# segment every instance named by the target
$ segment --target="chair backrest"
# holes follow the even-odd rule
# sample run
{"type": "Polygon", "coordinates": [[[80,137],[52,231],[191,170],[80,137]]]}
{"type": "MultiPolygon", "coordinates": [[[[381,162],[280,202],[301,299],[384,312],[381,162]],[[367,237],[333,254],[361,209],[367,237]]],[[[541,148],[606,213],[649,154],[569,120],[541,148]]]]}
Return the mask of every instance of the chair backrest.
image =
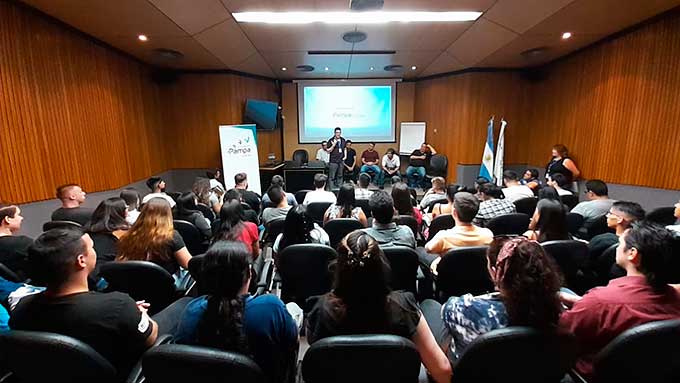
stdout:
{"type": "Polygon", "coordinates": [[[146,351],[142,359],[142,364],[145,381],[150,383],[163,382],[227,383],[232,382],[263,383],[267,381],[266,376],[258,365],[250,358],[241,354],[203,347],[175,344],[164,344],[146,351]]]}
{"type": "Polygon", "coordinates": [[[403,225],[409,227],[413,233],[414,237],[414,238],[418,238],[418,223],[415,217],[414,217],[410,215],[401,215],[394,217],[393,220],[398,225],[403,225]]]}
{"type": "Polygon", "coordinates": [[[584,219],[580,214],[576,213],[568,212],[566,215],[567,226],[569,233],[573,236],[578,236],[579,230],[583,225],[584,219]]]}
{"type": "Polygon", "coordinates": [[[197,254],[204,253],[207,249],[207,244],[203,236],[196,226],[190,222],[182,220],[174,220],[173,223],[175,229],[181,236],[188,250],[192,254],[197,254]]]}
{"type": "Polygon", "coordinates": [[[527,198],[522,198],[518,200],[514,201],[514,204],[518,213],[523,213],[532,216],[536,208],[538,200],[536,197],[525,197],[527,198]]]}
{"type": "Polygon", "coordinates": [[[372,213],[369,206],[369,200],[367,199],[356,199],[356,206],[361,208],[367,218],[372,216],[372,213]]]}
{"type": "Polygon", "coordinates": [[[0,264],[0,277],[5,279],[11,282],[23,282],[23,279],[13,271],[10,269],[5,265],[1,263],[0,264]]]}
{"type": "Polygon", "coordinates": [[[394,290],[405,290],[417,294],[416,287],[417,273],[419,265],[418,255],[414,249],[402,246],[391,246],[382,248],[390,266],[390,287],[394,290]]]}
{"type": "Polygon", "coordinates": [[[386,382],[395,383],[413,383],[418,382],[421,360],[415,345],[410,340],[394,335],[351,335],[347,336],[336,336],[322,339],[312,344],[306,353],[302,365],[302,375],[306,383],[386,382]]]}
{"type": "Polygon", "coordinates": [[[71,221],[67,221],[63,220],[65,221],[55,221],[45,222],[43,225],[43,231],[46,231],[57,228],[82,228],[82,225],[77,222],[71,221]]]}
{"type": "Polygon", "coordinates": [[[116,261],[102,265],[99,271],[99,276],[105,279],[108,283],[107,291],[118,291],[126,293],[137,301],[144,300],[151,305],[148,311],[152,314],[159,312],[173,301],[175,297],[175,289],[174,278],[164,269],[155,263],[144,261],[116,261]]]}
{"type": "Polygon", "coordinates": [[[680,319],[675,319],[648,323],[634,327],[624,332],[618,336],[599,352],[594,361],[595,382],[652,382],[659,383],[680,381],[680,329],[680,319]]]}
{"type": "Polygon", "coordinates": [[[115,382],[117,372],[114,366],[90,346],[76,339],[64,335],[42,332],[13,330],[8,332],[0,333],[0,351],[3,361],[3,365],[17,377],[18,381],[29,382],[88,382],[115,382]]]}
{"type": "Polygon", "coordinates": [[[309,161],[309,156],[307,150],[303,149],[298,149],[293,152],[292,159],[292,160],[296,165],[300,165],[307,164],[309,161]]]}
{"type": "Polygon", "coordinates": [[[437,266],[438,273],[436,283],[438,297],[445,299],[452,296],[460,296],[467,293],[477,295],[493,291],[494,287],[489,275],[486,258],[487,246],[477,246],[452,249],[442,256],[441,260],[437,266]]]}
{"type": "Polygon", "coordinates": [[[562,203],[566,205],[570,211],[572,209],[579,203],[579,198],[577,194],[573,194],[571,195],[566,195],[560,196],[562,203]]]}
{"type": "Polygon", "coordinates": [[[616,250],[619,244],[613,244],[601,253],[600,256],[595,259],[591,259],[591,269],[595,272],[597,279],[598,285],[606,285],[610,279],[610,271],[612,267],[616,261],[616,250]]]}
{"type": "Polygon", "coordinates": [[[511,213],[494,217],[487,223],[486,227],[492,231],[496,235],[520,235],[527,231],[530,220],[530,216],[523,213],[511,213]]]}
{"type": "Polygon", "coordinates": [[[426,205],[423,210],[426,212],[432,212],[432,210],[435,204],[446,204],[448,203],[446,197],[447,196],[442,195],[441,198],[433,200],[426,205]]]}
{"type": "Polygon", "coordinates": [[[442,154],[435,154],[430,158],[430,162],[428,172],[428,176],[433,177],[439,176],[442,177],[446,177],[448,169],[448,160],[446,156],[442,154]]]}
{"type": "Polygon", "coordinates": [[[455,367],[453,372],[457,383],[473,382],[498,383],[502,382],[559,383],[576,359],[576,347],[574,337],[570,334],[545,333],[529,327],[507,327],[502,329],[493,330],[478,337],[469,345],[455,367]]]}
{"type": "Polygon", "coordinates": [[[294,196],[298,204],[302,204],[304,201],[306,194],[312,190],[300,190],[296,192],[295,192],[294,196]]]}
{"type": "Polygon", "coordinates": [[[585,267],[588,261],[588,247],[586,243],[575,240],[557,240],[553,241],[548,241],[540,243],[548,255],[552,256],[559,267],[565,279],[567,286],[574,290],[582,290],[579,288],[580,282],[578,272],[585,267]]]}
{"type": "Polygon", "coordinates": [[[445,214],[443,215],[439,215],[432,220],[429,227],[428,241],[432,239],[439,231],[452,228],[455,226],[455,222],[451,214],[445,214]]]}
{"type": "Polygon", "coordinates": [[[330,241],[330,246],[334,249],[336,249],[341,240],[348,234],[355,230],[363,228],[363,225],[357,220],[353,218],[337,218],[327,221],[324,225],[324,230],[328,233],[330,241]]]}
{"type": "Polygon", "coordinates": [[[651,210],[646,216],[646,220],[659,224],[663,226],[674,225],[677,219],[674,214],[675,207],[661,207],[651,210]]]}
{"type": "Polygon", "coordinates": [[[285,224],[285,216],[280,218],[274,219],[270,221],[265,225],[264,238],[264,242],[269,243],[273,243],[276,239],[277,236],[283,232],[285,224]]]}
{"type": "Polygon", "coordinates": [[[306,300],[309,296],[326,294],[331,289],[331,277],[328,266],[330,261],[338,258],[335,250],[328,246],[317,244],[298,244],[288,246],[278,254],[278,269],[282,282],[281,297],[284,302],[294,301],[301,307],[305,307],[306,300]]]}
{"type": "Polygon", "coordinates": [[[584,239],[590,239],[597,235],[609,232],[614,233],[614,230],[608,227],[607,222],[606,215],[603,215],[590,223],[586,223],[584,226],[586,230],[587,234],[587,238],[584,239]]]}
{"type": "Polygon", "coordinates": [[[212,208],[208,206],[201,203],[197,203],[196,206],[197,210],[201,212],[205,218],[206,218],[212,223],[216,218],[216,216],[212,208]]]}
{"type": "Polygon", "coordinates": [[[333,203],[329,202],[312,202],[307,205],[307,213],[316,223],[321,224],[323,223],[323,218],[325,213],[328,208],[333,203]]]}

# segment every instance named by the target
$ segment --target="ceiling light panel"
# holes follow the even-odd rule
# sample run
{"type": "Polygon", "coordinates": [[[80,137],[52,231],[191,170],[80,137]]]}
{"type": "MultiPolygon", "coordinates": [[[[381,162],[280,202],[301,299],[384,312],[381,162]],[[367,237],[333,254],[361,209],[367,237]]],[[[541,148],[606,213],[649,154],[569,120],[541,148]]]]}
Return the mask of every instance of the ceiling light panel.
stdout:
{"type": "Polygon", "coordinates": [[[427,12],[423,11],[409,12],[404,11],[388,12],[379,11],[375,12],[238,12],[232,14],[236,21],[246,23],[289,24],[306,24],[315,23],[338,24],[377,24],[395,22],[452,22],[473,21],[481,16],[482,12],[427,12]]]}

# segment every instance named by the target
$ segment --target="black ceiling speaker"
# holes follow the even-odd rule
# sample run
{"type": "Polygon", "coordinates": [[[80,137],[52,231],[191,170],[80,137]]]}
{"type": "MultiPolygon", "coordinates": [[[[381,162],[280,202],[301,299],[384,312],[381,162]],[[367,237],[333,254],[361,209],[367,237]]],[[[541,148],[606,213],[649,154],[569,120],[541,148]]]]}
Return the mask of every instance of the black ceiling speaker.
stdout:
{"type": "Polygon", "coordinates": [[[550,48],[543,46],[539,47],[538,47],[526,50],[520,53],[521,56],[528,59],[537,59],[543,57],[548,50],[550,48]]]}
{"type": "Polygon", "coordinates": [[[381,10],[384,5],[384,0],[350,0],[350,6],[351,10],[358,11],[372,11],[381,10]]]}
{"type": "Polygon", "coordinates": [[[185,56],[180,52],[175,50],[162,48],[158,48],[153,50],[153,54],[154,58],[159,59],[165,61],[176,61],[181,59],[185,56]]]}
{"type": "Polygon", "coordinates": [[[358,43],[364,41],[367,37],[366,33],[359,31],[349,31],[351,32],[347,32],[342,35],[343,40],[349,43],[358,43]]]}
{"type": "Polygon", "coordinates": [[[384,70],[390,72],[396,72],[403,71],[404,68],[403,65],[394,64],[392,65],[388,65],[384,67],[384,70]]]}
{"type": "Polygon", "coordinates": [[[297,67],[296,65],[296,70],[300,72],[310,72],[314,71],[315,68],[313,66],[309,65],[298,65],[297,67]]]}

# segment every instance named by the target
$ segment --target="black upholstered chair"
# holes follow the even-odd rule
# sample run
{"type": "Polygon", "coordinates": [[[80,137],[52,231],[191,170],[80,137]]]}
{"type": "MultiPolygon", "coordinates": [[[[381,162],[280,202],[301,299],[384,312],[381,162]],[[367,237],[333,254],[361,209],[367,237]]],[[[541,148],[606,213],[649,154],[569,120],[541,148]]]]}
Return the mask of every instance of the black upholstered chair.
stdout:
{"type": "Polygon", "coordinates": [[[570,195],[566,195],[560,196],[561,199],[563,204],[567,206],[569,210],[573,209],[579,202],[579,200],[578,195],[574,194],[570,195]]]}
{"type": "Polygon", "coordinates": [[[309,156],[307,150],[303,149],[298,149],[293,152],[292,159],[293,163],[297,166],[300,166],[308,163],[309,161],[309,156]]]}
{"type": "Polygon", "coordinates": [[[653,322],[634,327],[624,332],[618,336],[599,352],[594,361],[594,382],[601,383],[619,382],[636,383],[650,382],[659,383],[680,382],[680,331],[680,319],[672,320],[653,322]]]}
{"type": "Polygon", "coordinates": [[[324,230],[328,233],[330,241],[330,246],[334,249],[336,249],[341,240],[348,234],[355,230],[362,229],[363,225],[357,220],[353,218],[337,218],[327,221],[324,225],[324,230]]]}
{"type": "Polygon", "coordinates": [[[137,301],[144,300],[151,305],[149,309],[150,314],[154,314],[160,311],[174,301],[177,296],[174,279],[171,274],[160,266],[154,263],[145,261],[123,261],[119,262],[110,262],[102,265],[99,271],[99,276],[105,279],[108,283],[107,291],[117,291],[126,293],[137,301]]]}
{"type": "Polygon", "coordinates": [[[534,213],[538,200],[536,197],[528,197],[513,201],[516,208],[517,213],[523,213],[532,216],[534,213]]]}
{"type": "Polygon", "coordinates": [[[509,214],[506,214],[494,217],[487,223],[486,227],[494,233],[494,235],[520,235],[527,231],[530,219],[529,215],[522,213],[513,213],[509,214]]]}
{"type": "Polygon", "coordinates": [[[337,258],[336,250],[328,246],[317,244],[298,244],[288,246],[279,253],[277,263],[279,275],[281,279],[281,299],[285,302],[295,302],[301,307],[305,308],[307,297],[324,294],[331,290],[331,275],[329,271],[329,263],[337,258]]]}
{"type": "Polygon", "coordinates": [[[182,220],[173,220],[173,226],[181,236],[188,250],[192,255],[205,253],[208,247],[208,243],[195,225],[190,222],[182,220]]]}
{"type": "Polygon", "coordinates": [[[165,344],[152,349],[145,353],[142,360],[143,373],[145,378],[145,382],[153,383],[184,382],[209,383],[228,383],[232,382],[255,383],[266,383],[267,379],[261,368],[250,358],[241,354],[203,347],[174,344],[165,344]]]}
{"type": "Polygon", "coordinates": [[[582,294],[595,285],[594,275],[587,269],[588,257],[588,247],[586,243],[574,240],[557,240],[553,241],[548,241],[540,243],[548,255],[552,256],[559,267],[565,279],[566,285],[578,293],[582,294]]]}
{"type": "Polygon", "coordinates": [[[439,231],[452,228],[455,226],[455,222],[451,214],[444,214],[438,216],[434,218],[430,224],[429,228],[428,241],[432,239],[439,231]]]}
{"type": "Polygon", "coordinates": [[[432,201],[427,204],[422,210],[425,212],[432,212],[432,210],[436,204],[447,204],[448,202],[445,195],[441,195],[441,198],[432,201]]]}
{"type": "Polygon", "coordinates": [[[453,370],[453,374],[457,383],[477,382],[494,383],[518,382],[529,383],[558,383],[573,365],[576,357],[576,349],[574,337],[569,334],[544,333],[529,327],[509,327],[491,331],[476,338],[467,348],[453,370]]]}
{"type": "Polygon", "coordinates": [[[434,154],[430,159],[429,167],[427,170],[426,179],[431,179],[435,177],[442,177],[446,178],[448,169],[448,160],[446,156],[442,154],[434,154]]]}
{"type": "Polygon", "coordinates": [[[312,344],[306,353],[302,365],[302,373],[305,383],[387,382],[394,383],[413,383],[418,382],[421,360],[415,345],[410,340],[392,335],[351,335],[324,338],[312,344]]]}
{"type": "Polygon", "coordinates": [[[369,200],[367,199],[356,199],[356,206],[361,208],[367,218],[372,216],[372,214],[369,205],[369,200]]]}
{"type": "Polygon", "coordinates": [[[613,244],[608,248],[596,259],[591,259],[591,268],[595,274],[597,280],[597,284],[602,286],[607,285],[611,277],[610,272],[612,268],[616,262],[616,250],[619,244],[613,244]]]}
{"type": "Polygon", "coordinates": [[[604,215],[589,223],[585,223],[581,232],[585,231],[586,235],[586,239],[590,239],[597,235],[609,232],[614,234],[614,230],[608,227],[607,222],[606,215],[604,215]]]}
{"type": "Polygon", "coordinates": [[[295,198],[298,204],[303,204],[305,198],[307,193],[311,191],[312,190],[308,190],[304,189],[306,190],[300,190],[294,193],[295,198]]]}
{"type": "Polygon", "coordinates": [[[196,204],[197,210],[201,212],[205,218],[206,218],[212,223],[216,218],[216,216],[212,208],[208,206],[201,203],[197,203],[199,204],[196,204]]]}
{"type": "Polygon", "coordinates": [[[674,215],[675,207],[661,207],[651,210],[646,216],[646,220],[656,223],[663,226],[673,225],[678,220],[674,215]]]}
{"type": "Polygon", "coordinates": [[[332,204],[331,202],[312,202],[307,205],[307,213],[315,222],[319,224],[323,224],[323,218],[326,211],[332,204]]]}
{"type": "Polygon", "coordinates": [[[78,222],[68,221],[51,221],[49,222],[45,222],[43,225],[43,231],[46,231],[57,228],[82,228],[82,224],[81,226],[78,222]]]}
{"type": "Polygon", "coordinates": [[[31,331],[21,331],[13,330],[5,333],[0,333],[0,353],[4,365],[13,374],[14,380],[10,379],[9,381],[30,382],[100,382],[113,383],[118,381],[116,368],[100,354],[87,344],[76,339],[59,334],[31,331]]]}
{"type": "Polygon", "coordinates": [[[283,232],[285,224],[285,217],[280,217],[282,218],[277,218],[270,221],[265,225],[265,229],[263,237],[264,244],[265,243],[273,244],[276,240],[277,236],[283,232]]]}
{"type": "Polygon", "coordinates": [[[436,296],[441,302],[452,296],[460,296],[467,293],[477,295],[493,291],[494,285],[489,276],[486,257],[488,246],[477,246],[452,249],[442,256],[441,260],[437,266],[436,287],[436,296]]]}
{"type": "Polygon", "coordinates": [[[578,236],[580,230],[584,222],[584,217],[577,213],[568,212],[566,215],[567,226],[569,233],[573,236],[578,236]]]}
{"type": "Polygon", "coordinates": [[[418,265],[419,267],[418,255],[414,249],[402,246],[391,246],[389,247],[383,247],[382,249],[390,265],[390,285],[393,290],[405,290],[417,294],[417,288],[416,284],[418,265]]]}
{"type": "Polygon", "coordinates": [[[418,239],[418,235],[419,231],[418,224],[416,218],[410,215],[399,215],[394,217],[393,221],[398,225],[402,225],[406,226],[410,228],[414,236],[414,238],[418,239]]]}

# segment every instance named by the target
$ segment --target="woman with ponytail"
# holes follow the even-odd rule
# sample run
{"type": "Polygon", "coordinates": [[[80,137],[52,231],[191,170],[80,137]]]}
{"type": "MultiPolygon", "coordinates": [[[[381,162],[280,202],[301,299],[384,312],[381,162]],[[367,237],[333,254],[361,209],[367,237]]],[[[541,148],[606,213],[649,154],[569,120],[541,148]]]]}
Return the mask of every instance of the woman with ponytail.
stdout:
{"type": "Polygon", "coordinates": [[[254,297],[248,294],[248,288],[252,274],[251,254],[243,243],[231,241],[219,241],[212,245],[204,257],[198,279],[199,286],[209,294],[194,299],[188,305],[181,317],[175,336],[176,343],[200,345],[245,354],[253,358],[270,378],[272,382],[282,380],[280,375],[285,369],[280,362],[289,360],[298,347],[298,330],[295,322],[280,299],[274,295],[263,295],[254,297]]]}
{"type": "Polygon", "coordinates": [[[322,338],[338,335],[365,334],[391,334],[401,336],[413,341],[425,366],[437,383],[449,382],[451,378],[451,365],[438,345],[423,316],[412,293],[403,291],[391,291],[388,283],[389,267],[384,255],[375,239],[361,230],[356,230],[345,237],[339,245],[334,287],[331,292],[321,297],[309,315],[307,326],[307,338],[310,344],[322,338]]]}

